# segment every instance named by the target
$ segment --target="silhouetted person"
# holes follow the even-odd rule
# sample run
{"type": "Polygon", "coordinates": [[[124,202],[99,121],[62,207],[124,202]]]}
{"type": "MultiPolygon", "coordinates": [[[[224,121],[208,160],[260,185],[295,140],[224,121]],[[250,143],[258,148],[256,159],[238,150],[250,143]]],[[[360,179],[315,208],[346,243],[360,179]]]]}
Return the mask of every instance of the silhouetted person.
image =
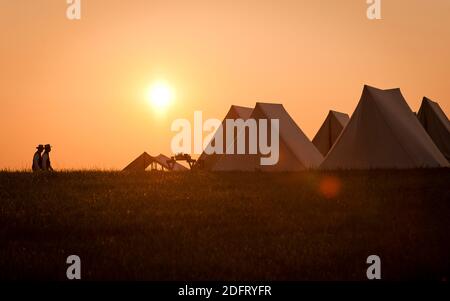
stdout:
{"type": "Polygon", "coordinates": [[[45,150],[43,155],[42,158],[42,170],[47,171],[53,171],[53,167],[52,169],[49,153],[51,152],[51,147],[48,143],[46,146],[45,144],[44,150],[45,150]]]}
{"type": "Polygon", "coordinates": [[[34,172],[41,171],[42,169],[42,153],[44,150],[44,146],[42,145],[38,145],[36,148],[37,150],[34,155],[33,158],[32,169],[34,172]]]}

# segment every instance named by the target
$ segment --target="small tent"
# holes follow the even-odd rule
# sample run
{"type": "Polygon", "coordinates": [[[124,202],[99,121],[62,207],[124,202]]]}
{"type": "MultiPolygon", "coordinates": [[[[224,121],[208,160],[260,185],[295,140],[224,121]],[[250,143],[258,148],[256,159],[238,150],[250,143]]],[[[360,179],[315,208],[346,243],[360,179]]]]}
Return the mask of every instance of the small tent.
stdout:
{"type": "Polygon", "coordinates": [[[322,154],[325,157],[335,142],[346,125],[350,118],[347,114],[335,111],[330,110],[324,122],[312,141],[313,143],[322,154]]]}
{"type": "MultiPolygon", "coordinates": [[[[224,119],[221,125],[222,125],[223,134],[222,137],[222,141],[225,151],[228,147],[226,140],[226,120],[229,119],[234,120],[241,119],[245,121],[249,118],[253,110],[252,108],[244,107],[240,106],[232,105],[229,110],[224,119]]],[[[213,170],[216,163],[221,160],[228,155],[224,154],[206,154],[204,151],[199,158],[197,162],[202,169],[207,170],[213,170]]],[[[214,137],[208,145],[213,145],[216,141],[214,140],[219,139],[219,135],[216,133],[214,137]]]]}
{"type": "Polygon", "coordinates": [[[321,169],[381,169],[398,168],[403,169],[429,167],[448,167],[448,162],[425,131],[407,104],[399,89],[383,90],[371,87],[365,86],[360,100],[356,109],[348,123],[321,165],[321,169]]]}
{"type": "Polygon", "coordinates": [[[149,155],[149,154],[145,152],[139,156],[123,169],[123,171],[132,172],[142,172],[146,170],[150,165],[152,170],[175,171],[184,171],[189,169],[180,164],[175,162],[173,169],[170,168],[168,162],[167,164],[168,157],[162,154],[155,157],[149,155]]]}
{"type": "Polygon", "coordinates": [[[151,165],[153,161],[153,157],[148,154],[148,153],[145,152],[139,156],[124,168],[123,171],[144,171],[151,165]]]}
{"type": "MultiPolygon", "coordinates": [[[[250,154],[240,155],[242,154],[226,155],[213,166],[212,170],[221,171],[253,171],[257,170],[266,171],[297,171],[311,168],[318,167],[324,158],[298,126],[281,104],[257,103],[250,116],[249,119],[255,119],[258,125],[260,119],[268,119],[268,129],[270,129],[270,119],[279,119],[279,160],[277,164],[273,165],[261,165],[260,160],[262,156],[259,153],[255,155],[250,154]]],[[[248,131],[244,130],[237,135],[245,135],[246,149],[249,149],[248,145],[249,141],[248,136],[248,131]]],[[[236,149],[236,142],[234,146],[236,149]]]]}
{"type": "Polygon", "coordinates": [[[417,114],[418,119],[424,128],[436,145],[441,151],[448,161],[450,161],[450,122],[447,117],[443,111],[440,107],[439,104],[425,97],[424,97],[420,108],[417,114]]]}

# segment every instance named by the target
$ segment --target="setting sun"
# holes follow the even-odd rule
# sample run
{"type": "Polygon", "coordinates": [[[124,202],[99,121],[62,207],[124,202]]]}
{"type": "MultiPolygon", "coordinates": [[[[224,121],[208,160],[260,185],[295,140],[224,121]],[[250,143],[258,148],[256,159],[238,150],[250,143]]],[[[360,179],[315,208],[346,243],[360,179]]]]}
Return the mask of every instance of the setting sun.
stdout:
{"type": "Polygon", "coordinates": [[[173,90],[169,84],[163,81],[159,81],[155,83],[149,88],[148,98],[153,107],[158,110],[164,110],[170,105],[173,100],[174,96],[174,94],[173,90]]]}

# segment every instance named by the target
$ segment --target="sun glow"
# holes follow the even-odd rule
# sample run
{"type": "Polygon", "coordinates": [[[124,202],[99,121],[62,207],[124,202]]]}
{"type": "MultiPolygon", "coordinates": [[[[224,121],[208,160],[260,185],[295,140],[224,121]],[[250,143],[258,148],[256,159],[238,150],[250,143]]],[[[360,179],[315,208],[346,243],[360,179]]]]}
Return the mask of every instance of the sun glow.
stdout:
{"type": "Polygon", "coordinates": [[[164,81],[158,81],[153,84],[150,88],[148,92],[148,99],[155,110],[160,111],[165,111],[169,107],[172,102],[174,98],[174,91],[168,83],[164,81]]]}

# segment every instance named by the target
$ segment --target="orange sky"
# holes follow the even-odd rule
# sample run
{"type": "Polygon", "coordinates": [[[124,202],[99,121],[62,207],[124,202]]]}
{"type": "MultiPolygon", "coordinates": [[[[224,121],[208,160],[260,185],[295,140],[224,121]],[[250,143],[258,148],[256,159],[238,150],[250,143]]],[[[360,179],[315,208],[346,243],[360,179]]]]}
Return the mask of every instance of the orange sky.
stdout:
{"type": "Polygon", "coordinates": [[[17,169],[30,168],[34,147],[40,143],[51,143],[54,147],[52,162],[56,168],[122,168],[144,150],[155,155],[161,152],[170,154],[171,122],[176,118],[193,118],[193,110],[202,110],[205,118],[222,118],[231,104],[253,106],[258,101],[282,103],[311,140],[330,108],[352,114],[365,83],[382,88],[400,87],[412,109],[416,111],[424,94],[439,102],[445,113],[450,114],[450,0],[399,0],[382,2],[382,21],[369,21],[366,17],[366,0],[300,0],[206,1],[100,0],[82,0],[82,20],[70,21],[65,18],[66,0],[0,0],[0,169],[17,169]],[[145,98],[148,87],[159,78],[167,81],[176,89],[176,99],[166,116],[158,116],[145,98]]]}

